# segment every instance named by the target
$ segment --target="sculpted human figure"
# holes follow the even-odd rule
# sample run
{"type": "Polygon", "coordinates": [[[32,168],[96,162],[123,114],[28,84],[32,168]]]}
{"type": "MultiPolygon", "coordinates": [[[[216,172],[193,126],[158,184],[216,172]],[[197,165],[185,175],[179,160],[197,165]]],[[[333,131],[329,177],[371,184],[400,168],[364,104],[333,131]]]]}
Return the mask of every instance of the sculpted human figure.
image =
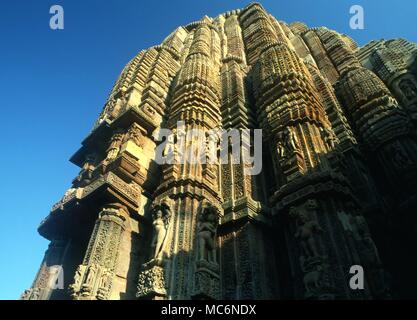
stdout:
{"type": "Polygon", "coordinates": [[[286,128],[286,130],[284,136],[284,142],[286,150],[289,152],[295,151],[298,147],[299,143],[298,144],[298,140],[294,132],[291,128],[286,128]]]}
{"type": "Polygon", "coordinates": [[[207,160],[209,164],[216,164],[217,162],[217,153],[219,149],[219,141],[220,143],[219,135],[218,133],[213,131],[214,132],[207,133],[206,136],[206,154],[207,160]]]}
{"type": "Polygon", "coordinates": [[[278,136],[277,149],[278,155],[280,159],[282,159],[286,156],[284,143],[283,142],[284,138],[282,132],[280,132],[278,136]]]}
{"type": "Polygon", "coordinates": [[[83,165],[83,170],[87,171],[91,171],[95,169],[95,168],[94,164],[96,160],[96,154],[92,153],[93,154],[88,154],[86,157],[86,159],[83,165]]]}
{"type": "Polygon", "coordinates": [[[113,111],[115,106],[115,102],[114,99],[112,99],[108,101],[104,107],[104,108],[99,118],[98,122],[99,124],[104,121],[108,118],[110,117],[111,119],[111,115],[113,111]]]}
{"type": "Polygon", "coordinates": [[[122,142],[123,134],[120,132],[116,132],[113,136],[111,140],[109,148],[107,150],[107,154],[106,161],[108,162],[115,159],[117,156],[120,150],[120,146],[122,142]]]}
{"type": "Polygon", "coordinates": [[[94,171],[95,167],[96,155],[94,154],[88,154],[86,157],[81,170],[78,176],[77,177],[77,181],[80,182],[84,182],[84,184],[88,184],[92,178],[92,172],[94,171]]]}
{"type": "Polygon", "coordinates": [[[216,253],[215,251],[216,247],[215,243],[216,231],[218,223],[218,216],[217,209],[213,205],[209,203],[204,203],[200,216],[200,221],[199,221],[197,238],[198,240],[198,260],[204,260],[210,262],[216,263],[216,253]]]}
{"type": "Polygon", "coordinates": [[[70,292],[73,294],[74,294],[79,291],[80,287],[81,287],[83,272],[85,270],[85,266],[81,265],[79,265],[75,272],[74,276],[74,280],[72,284],[69,285],[70,292]]]}
{"type": "Polygon", "coordinates": [[[173,129],[174,134],[175,132],[176,139],[175,143],[174,148],[175,159],[176,163],[183,163],[185,160],[186,153],[187,147],[186,149],[187,137],[187,131],[184,124],[180,122],[180,124],[176,126],[178,127],[173,129]]]}
{"type": "Polygon", "coordinates": [[[161,258],[163,246],[165,242],[168,229],[171,212],[170,205],[167,200],[163,200],[160,205],[154,206],[153,211],[153,227],[154,231],[151,246],[153,249],[153,259],[161,258]]]}
{"type": "Polygon", "coordinates": [[[110,272],[106,270],[105,269],[101,276],[100,281],[99,288],[107,289],[106,288],[108,287],[108,283],[110,274],[110,272]]]}
{"type": "Polygon", "coordinates": [[[144,138],[142,133],[139,127],[135,122],[128,130],[125,141],[126,140],[129,140],[133,141],[136,145],[143,148],[143,140],[144,138]]]}
{"type": "Polygon", "coordinates": [[[334,149],[336,144],[336,139],[337,139],[333,132],[330,129],[326,128],[320,128],[321,135],[326,145],[329,149],[334,149]]]}
{"type": "Polygon", "coordinates": [[[167,135],[165,147],[163,151],[163,156],[166,157],[166,160],[168,164],[172,164],[173,159],[174,161],[175,151],[176,151],[175,148],[176,147],[175,142],[175,135],[173,134],[167,135]]]}
{"type": "Polygon", "coordinates": [[[319,255],[315,238],[315,234],[323,232],[323,229],[319,226],[318,222],[309,218],[306,213],[302,212],[298,212],[298,225],[297,230],[295,234],[295,238],[299,240],[305,255],[310,258],[314,257],[318,257],[319,255]]]}
{"type": "Polygon", "coordinates": [[[120,96],[122,97],[117,98],[116,103],[115,101],[113,109],[111,113],[111,114],[113,118],[116,118],[120,113],[124,107],[127,102],[127,100],[125,96],[120,96]]]}
{"type": "Polygon", "coordinates": [[[95,275],[97,270],[95,265],[93,263],[88,269],[87,277],[85,283],[86,286],[91,286],[93,283],[95,275]]]}
{"type": "Polygon", "coordinates": [[[78,268],[77,269],[74,276],[74,286],[78,286],[81,280],[81,270],[82,269],[78,268]]]}

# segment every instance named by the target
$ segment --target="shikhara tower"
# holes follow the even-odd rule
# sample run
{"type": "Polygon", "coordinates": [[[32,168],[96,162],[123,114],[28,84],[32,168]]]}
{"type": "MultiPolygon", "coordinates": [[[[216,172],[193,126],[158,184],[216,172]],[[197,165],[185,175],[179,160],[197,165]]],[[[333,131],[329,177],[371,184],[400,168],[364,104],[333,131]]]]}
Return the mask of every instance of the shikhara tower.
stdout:
{"type": "Polygon", "coordinates": [[[376,41],[360,48],[348,37],[326,28],[308,28],[302,23],[284,23],[269,15],[260,4],[254,3],[243,9],[224,13],[215,18],[207,17],[176,29],[161,44],[142,51],[126,65],[116,83],[92,131],[70,160],[82,169],[68,190],[39,227],[40,234],[51,242],[32,287],[24,292],[22,299],[292,299],[368,299],[398,297],[417,297],[417,265],[413,245],[416,241],[417,89],[417,45],[404,40],[376,41]],[[207,132],[213,128],[263,129],[263,171],[257,176],[244,175],[245,164],[196,164],[192,163],[159,165],[155,163],[156,133],[161,128],[176,129],[178,120],[184,122],[185,145],[199,143],[186,137],[187,130],[198,129],[207,132]],[[352,290],[349,286],[351,265],[361,265],[365,273],[365,290],[352,290]],[[63,269],[63,286],[54,285],[58,271],[63,269]]]}

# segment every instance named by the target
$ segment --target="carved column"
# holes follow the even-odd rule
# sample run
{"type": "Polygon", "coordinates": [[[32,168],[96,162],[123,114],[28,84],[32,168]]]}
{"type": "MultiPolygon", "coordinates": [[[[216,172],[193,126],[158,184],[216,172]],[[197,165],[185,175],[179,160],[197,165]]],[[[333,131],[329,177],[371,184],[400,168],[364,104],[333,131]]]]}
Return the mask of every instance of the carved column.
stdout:
{"type": "MultiPolygon", "coordinates": [[[[322,98],[319,94],[309,71],[305,64],[291,48],[288,43],[279,42],[265,48],[253,70],[255,100],[259,107],[258,120],[266,134],[264,139],[269,142],[276,176],[277,188],[270,200],[277,220],[275,226],[277,230],[276,242],[278,247],[281,241],[278,230],[282,231],[286,242],[291,271],[283,270],[295,279],[292,290],[287,294],[296,298],[309,299],[361,298],[371,296],[368,290],[359,295],[351,292],[345,277],[351,266],[361,259],[355,259],[357,247],[348,248],[333,239],[341,236],[337,231],[338,227],[334,212],[340,208],[345,209],[348,201],[356,201],[348,181],[339,170],[337,160],[340,156],[338,147],[339,141],[327,116],[322,98]]],[[[280,273],[281,281],[287,280],[280,273]]]]}
{"type": "MultiPolygon", "coordinates": [[[[172,220],[169,227],[173,230],[168,232],[164,252],[163,264],[159,265],[159,260],[155,258],[156,267],[163,267],[164,273],[158,268],[151,269],[165,276],[167,299],[189,299],[193,294],[193,284],[195,265],[194,256],[195,230],[197,223],[198,208],[203,200],[208,200],[220,208],[220,199],[218,181],[214,178],[219,176],[219,166],[215,163],[209,163],[201,161],[207,152],[203,141],[210,130],[217,129],[220,124],[220,86],[219,82],[220,60],[220,40],[217,28],[210,20],[190,26],[191,36],[186,39],[187,50],[184,56],[185,60],[177,76],[169,102],[169,116],[165,126],[173,131],[177,127],[174,155],[174,163],[164,164],[162,180],[153,195],[156,203],[167,196],[174,200],[172,208],[172,220]]],[[[148,282],[148,287],[152,289],[150,298],[156,298],[162,295],[152,287],[152,282],[148,282]]],[[[149,277],[139,278],[140,281],[149,277]]]]}
{"type": "Polygon", "coordinates": [[[125,227],[125,222],[129,214],[126,208],[119,204],[108,204],[100,212],[93,231],[83,262],[76,270],[73,283],[69,287],[72,297],[77,300],[91,300],[98,299],[100,300],[109,299],[116,270],[118,259],[119,246],[125,227]]]}
{"type": "MultiPolygon", "coordinates": [[[[277,298],[276,293],[278,286],[275,280],[276,264],[269,239],[270,225],[268,218],[264,185],[265,162],[262,158],[262,172],[257,175],[249,175],[246,171],[250,165],[244,159],[245,154],[254,153],[254,148],[262,148],[261,142],[256,145],[255,140],[248,133],[248,128],[258,128],[253,110],[251,109],[248,89],[247,66],[244,62],[246,58],[240,58],[231,42],[228,42],[227,57],[223,59],[221,76],[222,82],[222,125],[225,130],[240,129],[241,143],[234,141],[233,135],[228,137],[227,145],[228,161],[221,166],[221,190],[224,201],[222,206],[224,214],[221,218],[218,230],[218,244],[220,271],[222,276],[221,287],[222,299],[260,299],[277,298]],[[234,151],[236,147],[240,149],[240,158],[234,158],[239,154],[234,151]],[[268,257],[268,264],[264,263],[264,257],[268,257]],[[235,56],[229,53],[236,52],[235,56]]],[[[226,35],[235,23],[235,19],[232,15],[227,18],[225,26],[226,35]]]]}
{"type": "Polygon", "coordinates": [[[64,289],[60,287],[61,283],[59,282],[63,278],[64,274],[59,274],[64,271],[62,267],[66,252],[70,242],[65,240],[60,240],[52,240],[49,246],[37,275],[30,289],[26,289],[22,294],[20,300],[45,300],[50,299],[51,295],[58,289],[64,289]]]}
{"type": "Polygon", "coordinates": [[[356,129],[362,141],[369,158],[375,162],[374,171],[379,170],[380,179],[385,182],[380,189],[385,189],[402,202],[413,201],[414,193],[416,186],[417,144],[414,132],[409,119],[405,112],[400,108],[398,103],[384,83],[371,71],[363,67],[349,69],[341,78],[336,87],[338,95],[342,100],[346,109],[351,115],[351,121],[356,129]]]}

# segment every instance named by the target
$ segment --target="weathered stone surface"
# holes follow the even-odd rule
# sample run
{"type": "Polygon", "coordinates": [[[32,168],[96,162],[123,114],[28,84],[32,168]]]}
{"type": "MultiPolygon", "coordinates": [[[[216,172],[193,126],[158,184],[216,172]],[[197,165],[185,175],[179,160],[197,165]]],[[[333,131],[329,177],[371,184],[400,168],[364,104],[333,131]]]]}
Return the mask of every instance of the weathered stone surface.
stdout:
{"type": "MultiPolygon", "coordinates": [[[[258,3],[179,27],[159,45],[143,50],[128,63],[119,76],[91,132],[71,159],[81,170],[71,186],[40,226],[38,231],[52,242],[32,287],[23,293],[22,299],[361,299],[417,296],[416,258],[414,252],[417,200],[417,84],[416,67],[417,45],[401,39],[372,42],[360,49],[350,37],[325,28],[311,28],[300,22],[287,24],[274,18],[258,3]],[[239,162],[220,163],[216,150],[213,163],[156,163],[157,133],[166,128],[174,131],[188,147],[200,143],[184,133],[197,129],[206,134],[213,129],[262,129],[263,169],[258,176],[245,175],[247,164],[239,162]],[[349,270],[352,265],[362,265],[365,270],[365,290],[354,291],[349,288],[349,270]],[[55,288],[52,284],[56,267],[63,268],[65,276],[63,287],[55,288]],[[389,277],[396,283],[395,291],[390,292],[389,277]],[[176,127],[179,120],[185,125],[181,130],[176,127]]],[[[174,147],[173,155],[188,157],[174,147]]],[[[169,137],[166,142],[175,142],[176,137],[169,137]]],[[[227,151],[229,160],[236,156],[227,151]]]]}

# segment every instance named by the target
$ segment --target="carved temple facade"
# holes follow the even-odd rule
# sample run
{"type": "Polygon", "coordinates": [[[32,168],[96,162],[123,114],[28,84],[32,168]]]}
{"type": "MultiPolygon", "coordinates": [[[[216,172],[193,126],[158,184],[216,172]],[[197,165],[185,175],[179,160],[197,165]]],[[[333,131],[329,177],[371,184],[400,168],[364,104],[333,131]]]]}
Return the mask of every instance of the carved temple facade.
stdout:
{"type": "MultiPolygon", "coordinates": [[[[179,27],[160,44],[142,51],[129,62],[120,74],[95,125],[71,159],[81,169],[71,186],[39,226],[39,233],[51,242],[31,288],[26,289],[21,299],[75,299],[79,300],[132,299],[371,299],[417,297],[417,264],[414,246],[417,236],[417,45],[401,39],[373,41],[360,49],[351,38],[323,27],[311,28],[299,22],[289,24],[275,19],[260,4],[252,3],[246,7],[179,27]],[[185,123],[184,131],[196,129],[206,132],[212,129],[262,129],[262,172],[257,175],[245,175],[245,163],[174,163],[161,165],[155,162],[156,149],[161,142],[154,137],[161,128],[176,130],[178,121],[185,123]],[[365,273],[365,290],[352,290],[349,286],[351,265],[361,265],[365,273]],[[63,285],[55,286],[58,272],[63,274],[63,285]]],[[[189,146],[199,142],[185,135],[184,144],[189,146]]]]}

